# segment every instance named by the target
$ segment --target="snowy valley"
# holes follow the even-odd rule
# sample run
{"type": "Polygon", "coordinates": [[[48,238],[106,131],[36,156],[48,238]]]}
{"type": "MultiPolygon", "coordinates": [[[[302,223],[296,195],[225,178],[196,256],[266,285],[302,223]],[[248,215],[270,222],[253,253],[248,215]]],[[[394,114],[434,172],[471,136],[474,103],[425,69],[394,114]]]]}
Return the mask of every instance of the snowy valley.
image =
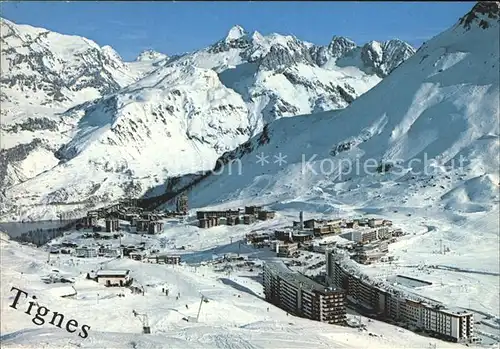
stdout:
{"type": "MultiPolygon", "coordinates": [[[[500,231],[500,2],[479,2],[452,26],[415,49],[403,41],[370,42],[361,46],[346,38],[334,36],[330,44],[322,47],[288,35],[248,33],[241,26],[233,26],[224,38],[206,48],[177,56],[146,50],[133,62],[125,62],[110,46],[100,47],[89,39],[63,35],[2,19],[2,113],[0,159],[0,227],[1,232],[2,316],[1,341],[6,348],[103,348],[394,348],[427,348],[498,347],[500,324],[499,245],[500,231]],[[278,260],[330,289],[345,286],[346,322],[339,326],[298,317],[268,301],[266,266],[278,260]],[[465,334],[460,343],[451,343],[420,328],[431,316],[425,305],[398,305],[395,311],[387,298],[367,296],[376,306],[371,309],[349,291],[364,292],[354,276],[378,285],[383,283],[404,294],[474,315],[467,328],[441,330],[465,334]],[[37,325],[25,311],[32,294],[38,303],[91,327],[88,339],[49,323],[37,325]],[[384,257],[368,263],[359,262],[357,249],[384,243],[384,257]],[[124,273],[134,279],[129,286],[99,282],[98,271],[124,273]],[[31,240],[45,228],[47,240],[37,246],[12,240],[24,229],[31,240]],[[14,286],[30,294],[17,309],[10,307],[15,297],[14,286]],[[332,266],[330,258],[337,258],[350,274],[345,281],[332,266]],[[386,229],[394,235],[380,237],[361,240],[375,229],[386,229]],[[414,327],[405,321],[419,312],[414,327]],[[304,218],[314,226],[304,229],[304,218]],[[280,247],[293,251],[282,256],[280,247]],[[386,309],[373,316],[375,307],[386,309]],[[248,213],[257,207],[264,213],[248,213]]],[[[296,306],[302,305],[304,286],[299,282],[296,306]]]]}

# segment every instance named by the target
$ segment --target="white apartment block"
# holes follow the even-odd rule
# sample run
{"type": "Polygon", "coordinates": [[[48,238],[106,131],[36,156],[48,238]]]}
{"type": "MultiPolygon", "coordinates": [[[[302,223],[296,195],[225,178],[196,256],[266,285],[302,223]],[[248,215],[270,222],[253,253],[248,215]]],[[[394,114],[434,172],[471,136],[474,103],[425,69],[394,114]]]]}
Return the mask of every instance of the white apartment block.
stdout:
{"type": "Polygon", "coordinates": [[[434,308],[430,306],[423,306],[421,314],[422,327],[426,330],[441,334],[447,337],[460,340],[465,339],[471,339],[473,332],[473,314],[469,312],[461,310],[454,310],[442,308],[434,308]]]}
{"type": "Polygon", "coordinates": [[[448,309],[441,305],[433,305],[408,298],[389,289],[384,289],[365,280],[343,268],[340,261],[334,259],[330,253],[326,253],[327,261],[327,273],[329,282],[333,285],[344,289],[348,298],[352,299],[379,316],[392,319],[406,324],[410,327],[434,333],[448,340],[456,342],[467,340],[472,340],[474,319],[472,313],[462,310],[448,309]]]}

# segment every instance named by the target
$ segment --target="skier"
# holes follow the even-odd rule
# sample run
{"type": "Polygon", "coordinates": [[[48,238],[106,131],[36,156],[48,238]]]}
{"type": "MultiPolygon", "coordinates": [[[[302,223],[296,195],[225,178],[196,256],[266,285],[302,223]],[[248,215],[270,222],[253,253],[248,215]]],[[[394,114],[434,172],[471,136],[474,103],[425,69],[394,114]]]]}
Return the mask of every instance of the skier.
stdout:
{"type": "Polygon", "coordinates": [[[167,288],[165,291],[166,296],[168,296],[169,292],[169,291],[167,288]]]}
{"type": "Polygon", "coordinates": [[[186,309],[188,309],[188,305],[186,303],[185,307],[186,305],[186,309]]]}
{"type": "Polygon", "coordinates": [[[269,307],[267,307],[267,312],[269,312],[269,307]]]}

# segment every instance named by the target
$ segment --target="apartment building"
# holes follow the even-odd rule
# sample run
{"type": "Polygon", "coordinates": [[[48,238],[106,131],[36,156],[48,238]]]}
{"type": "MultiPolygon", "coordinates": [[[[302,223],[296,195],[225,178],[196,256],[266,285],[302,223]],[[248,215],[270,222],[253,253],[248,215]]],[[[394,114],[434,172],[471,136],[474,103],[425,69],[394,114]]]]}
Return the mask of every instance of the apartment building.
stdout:
{"type": "Polygon", "coordinates": [[[276,248],[275,246],[276,252],[278,257],[289,257],[295,252],[298,250],[298,243],[293,243],[281,244],[278,242],[276,242],[276,248]]]}
{"type": "Polygon", "coordinates": [[[162,232],[164,227],[164,223],[160,221],[150,221],[148,227],[148,234],[158,234],[162,232]]]}
{"type": "Polygon", "coordinates": [[[130,284],[132,280],[130,274],[130,270],[99,270],[96,274],[96,278],[98,283],[102,284],[108,287],[117,286],[121,287],[126,286],[130,284]]]}
{"type": "Polygon", "coordinates": [[[448,339],[454,341],[461,339],[472,338],[473,334],[473,314],[463,310],[446,309],[442,307],[433,307],[429,306],[422,309],[422,317],[421,319],[423,328],[436,333],[440,333],[448,339]]]}
{"type": "Polygon", "coordinates": [[[119,230],[119,220],[117,219],[106,219],[105,224],[106,228],[106,232],[114,232],[119,230]]]}
{"type": "Polygon", "coordinates": [[[384,288],[371,282],[367,279],[352,273],[343,267],[341,261],[334,258],[331,252],[326,252],[327,280],[332,286],[344,288],[346,294],[346,298],[368,313],[407,324],[409,327],[433,333],[447,340],[457,342],[473,338],[473,314],[463,310],[454,310],[448,309],[441,305],[432,305],[423,301],[411,298],[394,289],[384,288]]]}
{"type": "Polygon", "coordinates": [[[271,303],[294,315],[332,324],[338,324],[345,322],[346,314],[344,292],[341,288],[331,287],[326,287],[305,276],[286,267],[282,261],[266,262],[263,269],[263,280],[265,299],[271,303]]]}
{"type": "Polygon", "coordinates": [[[98,216],[97,212],[89,212],[85,218],[84,216],[84,221],[83,223],[85,227],[90,228],[88,227],[93,227],[97,225],[98,217],[98,216]]]}
{"type": "Polygon", "coordinates": [[[196,212],[197,218],[198,220],[210,217],[222,217],[239,216],[241,211],[237,210],[225,210],[223,211],[198,211],[196,212]]]}

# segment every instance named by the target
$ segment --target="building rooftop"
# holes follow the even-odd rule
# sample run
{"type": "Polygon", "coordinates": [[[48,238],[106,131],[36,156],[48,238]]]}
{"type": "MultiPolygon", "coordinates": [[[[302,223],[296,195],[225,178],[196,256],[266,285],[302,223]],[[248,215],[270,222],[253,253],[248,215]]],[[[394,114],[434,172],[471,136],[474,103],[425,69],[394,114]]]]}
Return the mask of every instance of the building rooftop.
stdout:
{"type": "Polygon", "coordinates": [[[453,307],[449,308],[443,307],[445,308],[440,308],[440,312],[454,316],[463,316],[472,315],[472,312],[459,308],[453,307]]]}
{"type": "Polygon", "coordinates": [[[153,254],[148,256],[150,258],[157,258],[155,257],[162,258],[167,258],[165,257],[172,258],[181,258],[181,255],[177,254],[153,254]]]}
{"type": "Polygon", "coordinates": [[[99,276],[125,276],[129,274],[130,270],[120,269],[113,270],[111,269],[109,270],[101,270],[97,271],[96,275],[99,276]]]}
{"type": "Polygon", "coordinates": [[[311,236],[313,235],[309,233],[299,232],[297,233],[293,233],[293,235],[291,236],[296,237],[304,237],[311,236]]]}
{"type": "Polygon", "coordinates": [[[341,292],[342,290],[340,288],[326,287],[313,280],[306,276],[298,272],[292,270],[287,267],[282,261],[278,260],[271,260],[273,261],[265,262],[266,266],[283,279],[292,284],[299,286],[301,283],[302,289],[310,291],[316,291],[324,294],[327,293],[341,292]]]}

